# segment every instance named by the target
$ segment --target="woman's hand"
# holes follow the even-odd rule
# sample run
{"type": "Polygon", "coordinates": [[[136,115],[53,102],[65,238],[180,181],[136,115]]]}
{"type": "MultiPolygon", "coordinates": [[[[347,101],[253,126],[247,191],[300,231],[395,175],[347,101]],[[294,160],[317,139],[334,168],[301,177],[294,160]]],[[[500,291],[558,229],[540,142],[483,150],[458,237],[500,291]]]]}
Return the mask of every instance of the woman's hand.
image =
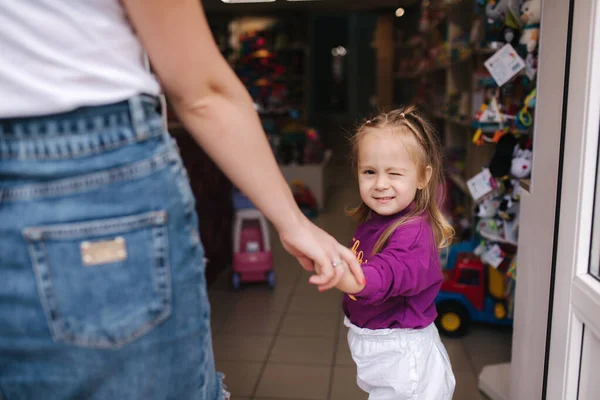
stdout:
{"type": "Polygon", "coordinates": [[[362,284],[364,280],[364,275],[360,266],[353,253],[346,247],[342,245],[330,235],[306,219],[295,227],[280,232],[281,241],[285,249],[291,254],[296,257],[304,269],[317,272],[310,278],[309,282],[318,286],[320,291],[326,290],[335,287],[344,276],[345,262],[358,284],[362,284]],[[339,266],[334,268],[334,263],[339,266]]]}

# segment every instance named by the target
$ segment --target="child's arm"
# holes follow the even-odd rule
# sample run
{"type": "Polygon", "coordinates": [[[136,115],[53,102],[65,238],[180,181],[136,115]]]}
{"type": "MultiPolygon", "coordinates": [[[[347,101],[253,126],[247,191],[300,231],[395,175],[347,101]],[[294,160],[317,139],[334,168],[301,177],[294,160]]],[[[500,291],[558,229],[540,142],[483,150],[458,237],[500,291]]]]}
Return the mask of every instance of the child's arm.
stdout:
{"type": "Polygon", "coordinates": [[[356,291],[359,287],[355,282],[353,286],[349,280],[350,275],[347,271],[337,288],[347,293],[353,294],[355,299],[366,304],[380,304],[393,297],[416,295],[438,281],[442,275],[431,269],[431,257],[437,257],[437,252],[433,243],[432,233],[425,221],[404,227],[393,234],[383,251],[371,257],[368,263],[362,265],[366,280],[366,284],[360,291],[356,291]]]}
{"type": "Polygon", "coordinates": [[[349,294],[353,294],[361,292],[365,288],[366,284],[366,278],[362,284],[358,284],[348,266],[345,262],[337,268],[344,268],[344,274],[342,278],[336,286],[339,290],[345,293],[349,294]]]}

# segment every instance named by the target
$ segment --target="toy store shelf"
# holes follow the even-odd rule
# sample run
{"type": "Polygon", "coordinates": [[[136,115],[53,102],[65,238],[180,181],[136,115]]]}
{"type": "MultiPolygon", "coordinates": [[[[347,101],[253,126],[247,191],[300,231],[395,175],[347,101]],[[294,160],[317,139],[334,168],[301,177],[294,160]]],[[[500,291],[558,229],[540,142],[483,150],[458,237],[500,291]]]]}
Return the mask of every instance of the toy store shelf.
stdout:
{"type": "Polygon", "coordinates": [[[477,54],[486,56],[490,56],[496,53],[499,49],[481,48],[477,47],[472,50],[477,54]]]}
{"type": "Polygon", "coordinates": [[[479,231],[479,234],[484,238],[493,242],[499,243],[502,244],[507,244],[513,246],[518,246],[518,243],[508,240],[500,236],[495,235],[488,232],[483,231],[479,231]]]}
{"type": "MultiPolygon", "coordinates": [[[[480,129],[482,129],[482,133],[487,134],[493,134],[502,128],[500,128],[496,126],[485,126],[480,129]]],[[[531,130],[516,129],[512,129],[511,132],[516,134],[523,135],[532,134],[531,130]]],[[[475,120],[476,121],[472,121],[469,125],[474,129],[478,129],[479,127],[478,126],[479,122],[475,120]]]]}
{"type": "Polygon", "coordinates": [[[465,0],[446,0],[443,6],[441,7],[447,11],[448,11],[455,7],[457,7],[465,3],[465,0]]]}
{"type": "Polygon", "coordinates": [[[428,75],[434,73],[447,70],[455,66],[463,63],[467,61],[472,58],[472,53],[470,51],[467,56],[463,57],[459,59],[448,63],[444,63],[427,68],[423,70],[412,73],[398,73],[395,75],[396,79],[417,79],[428,75]]]}
{"type": "Polygon", "coordinates": [[[421,47],[423,43],[419,42],[411,43],[410,40],[409,42],[399,43],[396,44],[396,48],[399,49],[416,49],[421,47]]]}
{"type": "Polygon", "coordinates": [[[448,178],[463,192],[469,196],[469,192],[468,187],[464,178],[459,175],[455,173],[448,173],[448,178]]]}
{"type": "Polygon", "coordinates": [[[324,210],[326,201],[327,183],[324,176],[325,168],[329,163],[333,155],[332,150],[326,150],[322,162],[319,164],[311,164],[299,165],[295,164],[285,165],[279,165],[280,169],[289,185],[298,181],[303,183],[312,193],[315,198],[319,211],[324,210]]]}
{"type": "Polygon", "coordinates": [[[492,400],[509,400],[510,376],[510,363],[505,363],[503,364],[490,365],[483,367],[483,368],[479,376],[479,389],[488,396],[492,400]]]}
{"type": "Polygon", "coordinates": [[[441,113],[435,113],[433,117],[444,120],[456,125],[468,128],[471,128],[472,124],[470,121],[464,120],[459,119],[461,118],[454,117],[441,113]]]}
{"type": "Polygon", "coordinates": [[[529,179],[520,179],[520,187],[528,192],[530,192],[531,180],[529,179]]]}
{"type": "Polygon", "coordinates": [[[435,31],[439,26],[443,24],[447,21],[447,17],[445,16],[441,18],[425,28],[426,29],[419,30],[420,33],[424,35],[435,31]]]}

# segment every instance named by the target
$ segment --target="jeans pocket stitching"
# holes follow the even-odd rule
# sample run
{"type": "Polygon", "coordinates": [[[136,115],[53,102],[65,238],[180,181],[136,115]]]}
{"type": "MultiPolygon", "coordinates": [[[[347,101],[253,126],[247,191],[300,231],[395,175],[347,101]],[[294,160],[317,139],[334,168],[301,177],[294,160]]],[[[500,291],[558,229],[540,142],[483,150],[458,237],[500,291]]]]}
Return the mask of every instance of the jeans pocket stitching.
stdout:
{"type": "Polygon", "coordinates": [[[164,166],[173,161],[173,157],[172,153],[167,151],[147,159],[123,166],[100,172],[95,172],[42,184],[34,184],[22,187],[11,188],[6,190],[3,196],[5,200],[15,200],[26,199],[30,200],[39,198],[54,197],[87,192],[116,182],[137,179],[151,174],[159,170],[164,166]]]}
{"type": "Polygon", "coordinates": [[[120,348],[145,334],[168,318],[172,311],[172,287],[169,263],[168,244],[168,234],[166,222],[166,213],[161,211],[118,218],[114,218],[89,222],[71,224],[72,230],[69,236],[69,224],[56,225],[47,227],[36,227],[23,229],[23,235],[26,240],[36,279],[39,297],[46,315],[51,335],[56,342],[62,342],[92,348],[120,348]],[[65,316],[61,312],[56,297],[48,263],[45,242],[48,238],[73,239],[81,239],[92,234],[98,234],[98,230],[102,229],[104,220],[108,229],[102,233],[108,234],[129,232],[138,228],[150,228],[152,232],[152,244],[154,265],[151,272],[158,302],[158,311],[153,317],[140,324],[127,335],[123,335],[117,340],[95,339],[83,338],[67,329],[65,316]],[[90,230],[78,229],[87,226],[90,230]]]}

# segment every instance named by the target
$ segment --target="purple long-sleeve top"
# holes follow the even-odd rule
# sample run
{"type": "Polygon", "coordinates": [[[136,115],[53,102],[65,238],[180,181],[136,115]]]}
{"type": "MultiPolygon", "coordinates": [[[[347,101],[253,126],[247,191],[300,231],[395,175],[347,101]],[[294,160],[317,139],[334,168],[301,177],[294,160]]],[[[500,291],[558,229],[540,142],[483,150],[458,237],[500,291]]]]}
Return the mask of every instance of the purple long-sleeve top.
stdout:
{"type": "Polygon", "coordinates": [[[358,227],[353,238],[352,249],[361,263],[366,279],[365,289],[353,296],[345,295],[343,302],[344,313],[355,326],[368,329],[407,328],[419,329],[427,327],[435,320],[437,313],[434,300],[439,291],[443,279],[438,252],[427,214],[416,217],[397,228],[388,241],[384,249],[377,254],[371,254],[375,244],[388,225],[402,216],[402,212],[392,216],[380,216],[373,212],[369,220],[358,227]]]}

